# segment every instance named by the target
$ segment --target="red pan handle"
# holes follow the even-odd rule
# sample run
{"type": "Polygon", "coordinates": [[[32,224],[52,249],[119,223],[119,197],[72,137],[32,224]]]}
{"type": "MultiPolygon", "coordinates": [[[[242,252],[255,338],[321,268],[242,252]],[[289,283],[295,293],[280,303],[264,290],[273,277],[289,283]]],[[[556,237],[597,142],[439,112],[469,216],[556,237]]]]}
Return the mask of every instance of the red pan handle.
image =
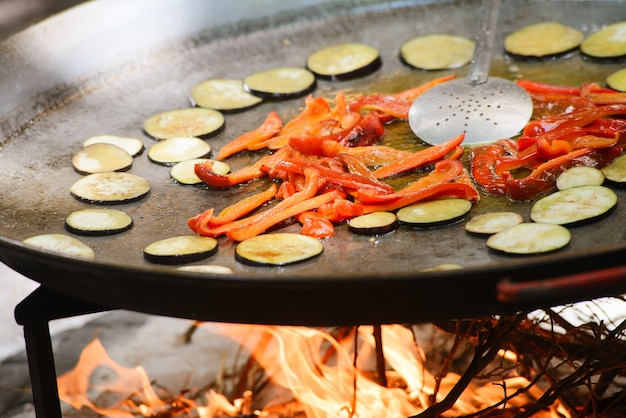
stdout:
{"type": "Polygon", "coordinates": [[[614,287],[621,282],[623,284],[626,279],[626,265],[620,266],[546,279],[514,282],[507,278],[503,279],[497,284],[496,291],[497,298],[500,302],[511,303],[515,303],[545,299],[547,295],[557,292],[570,292],[574,291],[583,294],[587,291],[602,289],[609,289],[614,287]]]}

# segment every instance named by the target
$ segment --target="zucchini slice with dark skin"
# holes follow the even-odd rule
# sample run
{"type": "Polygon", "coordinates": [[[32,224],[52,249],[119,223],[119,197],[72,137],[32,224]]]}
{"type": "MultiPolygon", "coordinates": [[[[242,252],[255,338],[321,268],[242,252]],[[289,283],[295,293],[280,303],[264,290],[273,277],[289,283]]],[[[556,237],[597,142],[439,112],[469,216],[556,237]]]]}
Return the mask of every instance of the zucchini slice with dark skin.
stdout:
{"type": "Polygon", "coordinates": [[[431,228],[449,225],[463,220],[473,206],[470,201],[463,199],[449,198],[451,199],[442,199],[416,203],[402,208],[397,213],[398,222],[404,226],[414,228],[431,228]]]}
{"type": "Polygon", "coordinates": [[[490,236],[487,240],[486,245],[492,250],[496,252],[515,255],[525,255],[540,254],[558,250],[568,245],[571,239],[571,235],[568,229],[560,225],[539,223],[522,223],[503,230],[490,236]]]}
{"type": "Polygon", "coordinates": [[[621,21],[604,27],[590,35],[582,41],[580,48],[583,58],[593,61],[612,63],[610,62],[621,62],[626,61],[626,21],[621,21]]]}
{"type": "Polygon", "coordinates": [[[241,112],[248,110],[262,103],[263,99],[244,90],[242,80],[234,79],[209,79],[198,84],[191,90],[191,99],[192,105],[216,110],[226,114],[241,112]]]}
{"type": "Polygon", "coordinates": [[[140,139],[131,137],[126,137],[114,135],[98,135],[90,137],[83,142],[83,147],[98,143],[105,143],[115,145],[123,149],[127,152],[132,156],[135,157],[141,154],[144,149],[144,144],[140,139]]]}
{"type": "Polygon", "coordinates": [[[614,90],[622,92],[626,92],[626,68],[617,71],[609,75],[606,80],[606,83],[608,87],[614,90]]]}
{"type": "Polygon", "coordinates": [[[626,188],[626,153],[616,158],[608,165],[602,168],[601,170],[605,177],[606,183],[619,188],[626,188]]]}
{"type": "Polygon", "coordinates": [[[233,274],[233,270],[227,266],[217,265],[188,265],[186,266],[181,266],[177,268],[177,270],[208,274],[233,274]]]}
{"type": "Polygon", "coordinates": [[[464,37],[445,34],[429,34],[416,37],[406,42],[401,46],[399,54],[400,61],[406,65],[413,68],[432,71],[437,70],[451,69],[463,67],[471,61],[473,54],[475,45],[473,41],[464,37]]]}
{"type": "Polygon", "coordinates": [[[204,184],[202,180],[195,174],[195,168],[196,164],[202,164],[206,162],[212,162],[212,171],[217,174],[225,175],[230,172],[230,166],[222,161],[205,159],[192,159],[179,162],[172,166],[170,170],[170,176],[179,183],[187,185],[204,184]]]}
{"type": "Polygon", "coordinates": [[[223,114],[216,110],[197,107],[166,111],[149,117],[144,123],[143,129],[145,134],[153,139],[160,140],[175,137],[191,136],[206,139],[219,133],[225,128],[225,120],[223,114]]]}
{"type": "Polygon", "coordinates": [[[129,230],[133,225],[133,221],[130,215],[121,210],[106,208],[89,208],[72,212],[65,218],[65,227],[67,231],[78,235],[91,236],[103,236],[117,234],[129,230]]]}
{"type": "Polygon", "coordinates": [[[75,170],[81,174],[89,174],[114,171],[125,171],[131,168],[133,163],[133,157],[126,151],[116,145],[105,143],[95,143],[84,147],[73,156],[72,161],[75,170]]]}
{"type": "Polygon", "coordinates": [[[523,217],[519,213],[504,211],[502,212],[491,212],[475,216],[468,221],[465,225],[465,230],[471,234],[484,235],[490,235],[501,231],[505,229],[519,224],[523,222],[523,217]]]}
{"type": "Polygon", "coordinates": [[[148,181],[142,177],[130,173],[122,172],[107,172],[87,175],[73,184],[70,189],[70,194],[75,198],[81,201],[94,204],[115,204],[126,203],[138,200],[146,196],[150,190],[150,185],[148,181]]]}
{"type": "Polygon", "coordinates": [[[284,100],[302,97],[307,95],[315,90],[317,86],[315,75],[307,69],[295,67],[282,67],[254,73],[246,77],[243,81],[243,86],[244,90],[256,96],[269,100],[284,100]]]}
{"type": "Polygon", "coordinates": [[[208,143],[201,139],[196,137],[173,137],[162,140],[151,146],[148,150],[148,157],[152,162],[163,165],[173,165],[179,162],[188,160],[208,157],[211,152],[211,147],[208,143]]]}
{"type": "Polygon", "coordinates": [[[553,59],[567,55],[576,51],[579,47],[584,38],[584,33],[576,29],[557,22],[544,22],[526,26],[506,36],[504,42],[504,48],[506,53],[514,59],[523,60],[542,60],[553,59]]]}
{"type": "Polygon", "coordinates": [[[202,260],[215,254],[218,249],[218,245],[217,240],[211,237],[206,237],[194,235],[182,235],[168,238],[154,242],[144,248],[143,253],[146,260],[154,264],[175,265],[190,263],[202,260]]]}
{"type": "Polygon", "coordinates": [[[323,251],[323,245],[320,240],[304,235],[292,233],[274,233],[259,235],[240,242],[235,249],[235,256],[236,260],[244,264],[258,266],[283,266],[306,261],[320,255],[323,251]]]}
{"type": "Polygon", "coordinates": [[[95,253],[90,247],[74,237],[62,234],[44,234],[26,238],[23,243],[37,247],[46,250],[60,253],[71,256],[91,259],[95,258],[95,253]]]}
{"type": "Polygon", "coordinates": [[[591,222],[602,218],[610,214],[615,208],[618,202],[618,198],[615,192],[608,187],[593,185],[579,186],[558,191],[540,199],[533,204],[530,211],[530,218],[536,222],[551,224],[573,226],[591,222]]]}
{"type": "Polygon", "coordinates": [[[357,216],[348,221],[348,229],[352,232],[359,235],[380,235],[385,234],[394,230],[398,227],[398,223],[396,215],[391,212],[373,212],[368,214],[357,216]]]}
{"type": "Polygon", "coordinates": [[[306,61],[306,68],[321,79],[333,81],[343,81],[368,75],[378,70],[382,65],[379,51],[375,48],[365,44],[357,43],[346,43],[332,46],[321,49],[309,55],[306,61]]]}
{"type": "Polygon", "coordinates": [[[556,180],[556,186],[558,190],[562,190],[574,187],[590,185],[601,185],[604,183],[605,177],[601,170],[594,167],[584,166],[577,166],[568,169],[559,175],[556,180]]]}

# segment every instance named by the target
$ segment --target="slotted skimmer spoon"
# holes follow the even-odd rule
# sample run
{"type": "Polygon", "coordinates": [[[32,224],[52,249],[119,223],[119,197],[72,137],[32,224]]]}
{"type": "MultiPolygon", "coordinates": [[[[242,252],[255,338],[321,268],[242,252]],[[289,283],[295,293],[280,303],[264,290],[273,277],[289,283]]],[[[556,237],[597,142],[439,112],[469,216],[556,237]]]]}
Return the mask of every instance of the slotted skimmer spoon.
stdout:
{"type": "Polygon", "coordinates": [[[500,0],[482,0],[475,44],[475,48],[468,75],[465,79],[456,79],[438,85],[428,90],[418,97],[412,105],[409,114],[409,123],[412,130],[420,139],[432,145],[437,145],[465,132],[464,144],[475,144],[491,142],[516,135],[525,125],[531,117],[533,108],[531,99],[525,90],[513,82],[497,77],[488,77],[500,5],[500,0]]]}

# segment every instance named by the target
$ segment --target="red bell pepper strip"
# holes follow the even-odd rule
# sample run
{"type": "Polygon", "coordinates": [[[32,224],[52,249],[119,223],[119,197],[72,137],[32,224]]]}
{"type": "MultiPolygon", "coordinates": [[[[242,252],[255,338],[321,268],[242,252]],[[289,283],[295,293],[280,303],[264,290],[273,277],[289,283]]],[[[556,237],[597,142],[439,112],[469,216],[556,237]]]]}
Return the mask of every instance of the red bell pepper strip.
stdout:
{"type": "Polygon", "coordinates": [[[317,213],[329,220],[331,222],[338,223],[346,221],[352,218],[363,214],[363,209],[359,204],[341,197],[337,197],[337,198],[322,205],[317,209],[317,213]]]}
{"type": "Polygon", "coordinates": [[[432,146],[416,152],[407,157],[384,166],[374,171],[374,175],[380,179],[390,177],[401,173],[419,168],[443,158],[447,155],[455,150],[457,146],[461,145],[466,133],[462,133],[456,137],[438,145],[432,146]]]}
{"type": "Polygon", "coordinates": [[[580,93],[580,88],[576,87],[571,87],[554,85],[528,80],[518,80],[517,84],[529,92],[546,93],[557,93],[563,95],[574,96],[578,96],[580,93]]]}
{"type": "Polygon", "coordinates": [[[400,92],[392,95],[399,99],[407,101],[412,102],[418,97],[426,91],[431,88],[444,82],[449,81],[456,78],[456,74],[448,75],[434,79],[418,86],[400,92]]]}
{"type": "Polygon", "coordinates": [[[505,149],[500,143],[496,142],[497,143],[476,146],[470,150],[471,172],[473,177],[480,187],[488,193],[495,195],[503,195],[506,191],[506,186],[501,175],[497,170],[497,162],[501,157],[505,156],[505,149]]]}
{"type": "Polygon", "coordinates": [[[386,115],[391,116],[396,119],[408,119],[408,115],[412,102],[407,100],[400,99],[394,96],[379,94],[374,94],[360,97],[355,99],[349,103],[349,110],[352,112],[360,112],[364,110],[374,110],[386,115]]]}
{"type": "Polygon", "coordinates": [[[261,126],[238,137],[221,148],[216,158],[222,160],[236,153],[249,149],[252,145],[269,139],[273,137],[281,131],[283,124],[278,114],[274,112],[270,112],[261,126]]]}
{"type": "Polygon", "coordinates": [[[626,119],[606,118],[600,118],[602,119],[597,119],[588,125],[584,127],[585,132],[592,135],[608,137],[615,138],[619,139],[626,134],[626,119]]]}
{"type": "Polygon", "coordinates": [[[315,211],[306,211],[297,216],[299,222],[302,224],[301,233],[304,235],[320,239],[330,237],[334,234],[334,225],[326,218],[315,211]]]}

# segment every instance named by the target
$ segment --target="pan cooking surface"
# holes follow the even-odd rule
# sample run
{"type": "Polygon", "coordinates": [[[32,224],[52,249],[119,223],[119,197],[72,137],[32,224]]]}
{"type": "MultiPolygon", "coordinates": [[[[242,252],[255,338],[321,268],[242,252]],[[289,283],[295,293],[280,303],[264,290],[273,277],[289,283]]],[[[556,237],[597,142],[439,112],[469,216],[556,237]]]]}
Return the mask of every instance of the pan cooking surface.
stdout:
{"type": "MultiPolygon", "coordinates": [[[[319,6],[296,13],[292,23],[280,24],[267,19],[230,25],[220,31],[210,27],[192,37],[164,43],[148,56],[125,57],[124,64],[100,70],[58,88],[64,101],[55,107],[50,91],[32,100],[49,100],[50,111],[0,141],[0,197],[0,235],[8,238],[10,245],[20,247],[17,241],[42,233],[64,233],[64,219],[70,212],[90,206],[69,196],[70,186],[82,176],[71,167],[71,157],[88,137],[105,133],[141,138],[147,148],[155,143],[141,132],[144,120],[155,113],[189,106],[189,93],[198,82],[214,77],[242,78],[252,72],[282,66],[303,66],[306,56],[320,48],[343,42],[362,42],[379,49],[384,65],[375,74],[348,82],[321,82],[313,95],[331,98],[340,90],[348,93],[397,92],[449,73],[413,70],[401,64],[397,55],[402,43],[418,34],[440,32],[473,37],[478,1],[460,1],[435,5],[400,3],[365,7],[361,1],[351,10],[319,6]],[[62,93],[65,86],[72,94],[62,93]]],[[[573,229],[569,248],[547,256],[514,258],[489,253],[484,239],[466,234],[462,224],[430,230],[399,229],[392,233],[374,238],[351,234],[345,225],[337,227],[335,236],[324,241],[324,254],[311,261],[283,268],[249,267],[234,261],[235,244],[222,237],[218,254],[198,264],[217,264],[230,267],[235,273],[231,280],[248,279],[257,282],[296,284],[306,279],[323,286],[351,281],[376,284],[381,288],[400,281],[420,281],[420,271],[442,264],[456,264],[466,267],[472,278],[480,276],[483,270],[522,271],[526,265],[561,265],[567,273],[567,260],[600,253],[624,246],[624,191],[618,191],[621,200],[616,212],[603,221],[573,229]]],[[[80,237],[97,253],[95,262],[67,261],[68,273],[76,266],[94,270],[93,277],[75,277],[57,282],[61,288],[92,293],[118,271],[137,279],[141,287],[170,288],[175,281],[185,284],[185,274],[150,264],[143,259],[142,249],[153,241],[190,232],[185,221],[212,206],[218,210],[252,192],[266,188],[267,182],[260,181],[225,190],[178,185],[170,179],[169,168],[149,162],[145,152],[136,158],[130,172],[148,178],[152,189],[147,199],[114,207],[128,211],[135,223],[130,231],[108,237],[80,237]]],[[[615,20],[624,9],[620,2],[514,2],[503,4],[491,74],[509,79],[524,78],[551,83],[575,85],[591,81],[601,82],[621,65],[585,63],[578,55],[555,61],[528,63],[506,61],[501,53],[504,34],[528,24],[554,19],[589,32],[615,20]]],[[[260,125],[269,111],[277,111],[286,122],[303,108],[304,98],[280,102],[267,102],[248,112],[226,116],[226,130],[208,141],[216,151],[229,140],[260,125]]],[[[485,198],[472,209],[472,215],[495,210],[518,211],[527,221],[531,203],[514,203],[502,198],[485,198]]],[[[413,148],[419,146],[406,122],[389,126],[384,144],[413,148]]],[[[55,286],[55,282],[42,273],[48,259],[56,260],[56,256],[28,250],[26,260],[40,261],[44,267],[16,266],[34,279],[55,286]]],[[[258,158],[261,154],[248,154],[227,159],[233,170],[258,158]]],[[[197,278],[191,284],[221,282],[226,279],[209,276],[197,278]]],[[[283,227],[282,232],[299,232],[298,224],[283,227]]],[[[455,280],[463,280],[463,273],[450,273],[455,280]]],[[[464,77],[467,68],[455,72],[464,77]]],[[[59,59],[72,59],[59,52],[59,59]]],[[[91,52],[98,54],[97,44],[91,52]]]]}

